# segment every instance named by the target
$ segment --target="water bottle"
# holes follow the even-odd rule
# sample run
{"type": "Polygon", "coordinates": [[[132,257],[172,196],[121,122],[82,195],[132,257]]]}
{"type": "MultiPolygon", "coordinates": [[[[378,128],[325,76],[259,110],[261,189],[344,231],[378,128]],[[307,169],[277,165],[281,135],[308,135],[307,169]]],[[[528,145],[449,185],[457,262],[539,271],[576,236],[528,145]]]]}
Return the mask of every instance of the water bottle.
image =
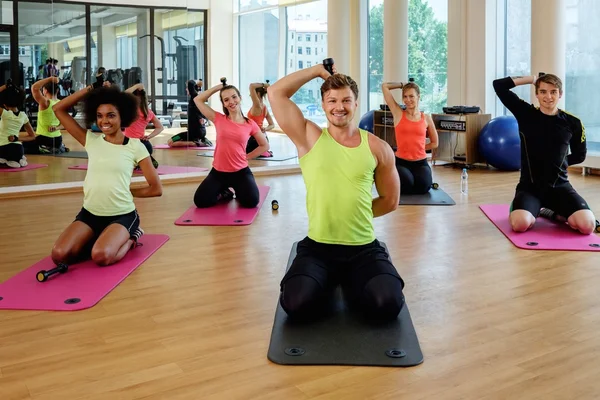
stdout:
{"type": "Polygon", "coordinates": [[[468,176],[467,169],[465,168],[463,168],[461,175],[461,193],[466,194],[468,193],[468,176]]]}

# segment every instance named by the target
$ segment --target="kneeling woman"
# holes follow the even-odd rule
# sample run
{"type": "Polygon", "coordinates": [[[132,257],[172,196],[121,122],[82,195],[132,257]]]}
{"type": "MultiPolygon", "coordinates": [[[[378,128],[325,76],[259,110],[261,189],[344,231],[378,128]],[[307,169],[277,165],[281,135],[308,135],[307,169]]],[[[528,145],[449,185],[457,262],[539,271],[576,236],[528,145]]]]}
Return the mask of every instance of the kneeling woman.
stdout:
{"type": "Polygon", "coordinates": [[[21,89],[13,85],[11,80],[8,80],[6,85],[0,86],[0,167],[21,168],[28,165],[22,142],[35,141],[35,135],[28,118],[25,112],[18,110],[23,105],[25,98],[25,92],[21,89]],[[26,129],[27,135],[19,135],[22,128],[26,129]]]}
{"type": "Polygon", "coordinates": [[[259,191],[253,175],[248,165],[248,160],[255,158],[269,149],[269,145],[264,134],[255,122],[245,117],[240,109],[241,99],[239,90],[233,86],[221,84],[201,93],[193,100],[201,113],[214,123],[216,130],[217,140],[214,154],[213,167],[205,179],[198,188],[194,197],[194,202],[198,208],[212,207],[220,200],[230,200],[234,195],[228,188],[233,188],[236,198],[242,207],[252,208],[257,206],[259,202],[259,191]],[[219,92],[224,114],[215,111],[205,103],[215,92],[219,92]],[[259,145],[251,153],[246,154],[246,145],[250,137],[254,137],[259,145]]]}
{"type": "Polygon", "coordinates": [[[123,258],[134,246],[143,233],[133,197],[153,197],[162,195],[162,186],[156,170],[152,164],[148,152],[139,139],[127,138],[120,127],[127,127],[135,121],[138,109],[136,99],[133,95],[121,92],[116,88],[98,88],[90,85],[52,106],[55,114],[64,127],[88,152],[88,169],[84,183],[83,207],[74,220],[58,238],[52,250],[52,258],[55,263],[69,264],[90,257],[97,264],[103,266],[114,264],[123,258]],[[69,114],[68,109],[83,100],[85,118],[88,126],[94,121],[101,130],[99,134],[84,130],[69,114]],[[139,164],[149,186],[139,188],[130,188],[133,169],[139,164]]]}
{"type": "Polygon", "coordinates": [[[396,156],[396,168],[399,174],[402,194],[426,194],[432,186],[432,172],[427,160],[426,151],[438,148],[438,135],[434,124],[430,116],[419,110],[420,88],[414,83],[410,82],[406,84],[400,83],[383,83],[382,88],[385,100],[392,113],[394,122],[397,147],[396,156]],[[402,97],[407,110],[403,110],[396,102],[390,90],[402,88],[402,97]],[[426,137],[430,138],[430,143],[426,145],[426,137]]]}

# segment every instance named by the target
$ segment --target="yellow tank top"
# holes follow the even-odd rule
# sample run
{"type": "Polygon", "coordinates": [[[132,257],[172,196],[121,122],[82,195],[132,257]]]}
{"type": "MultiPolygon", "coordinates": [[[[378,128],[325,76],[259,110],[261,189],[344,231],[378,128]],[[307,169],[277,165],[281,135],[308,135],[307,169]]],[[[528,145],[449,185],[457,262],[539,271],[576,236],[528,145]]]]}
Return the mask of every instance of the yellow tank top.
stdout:
{"type": "Polygon", "coordinates": [[[61,136],[61,132],[58,130],[51,132],[47,131],[50,126],[59,126],[60,122],[55,115],[52,109],[53,106],[61,100],[49,100],[49,106],[44,110],[38,111],[38,117],[36,130],[36,134],[48,137],[57,137],[61,136]]]}
{"type": "Polygon", "coordinates": [[[368,244],[375,240],[372,208],[374,173],[377,163],[368,143],[368,132],[360,130],[361,142],[359,146],[354,148],[345,147],[337,142],[325,128],[312,149],[299,160],[307,192],[306,199],[309,224],[308,237],[317,242],[330,244],[359,245],[368,244]]]}

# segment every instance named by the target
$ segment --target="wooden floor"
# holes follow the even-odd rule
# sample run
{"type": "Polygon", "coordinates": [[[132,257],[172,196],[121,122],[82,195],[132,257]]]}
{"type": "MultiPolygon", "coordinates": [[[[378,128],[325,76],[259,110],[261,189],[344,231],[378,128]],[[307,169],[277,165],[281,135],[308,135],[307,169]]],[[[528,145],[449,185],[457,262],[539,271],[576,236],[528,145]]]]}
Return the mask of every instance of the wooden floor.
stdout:
{"type": "MultiPolygon", "coordinates": [[[[28,163],[47,164],[49,167],[19,172],[4,173],[0,172],[0,187],[11,187],[31,185],[84,181],[86,170],[72,170],[67,167],[87,163],[87,159],[58,157],[50,155],[26,155],[28,163]]],[[[162,150],[158,149],[152,154],[161,165],[211,168],[213,158],[198,156],[197,154],[206,150],[162,150]]],[[[286,156],[291,155],[296,156],[297,152],[291,141],[283,134],[272,132],[268,134],[271,148],[276,156],[286,156]]],[[[252,167],[276,166],[283,165],[298,164],[297,156],[289,160],[278,161],[251,160],[248,164],[252,167]]],[[[174,135],[186,130],[177,128],[168,128],[151,140],[153,145],[164,144],[174,135]]],[[[64,130],[63,135],[66,146],[72,151],[84,151],[83,147],[64,130]]],[[[207,136],[214,144],[216,135],[213,125],[207,128],[207,136]]]]}
{"type": "MultiPolygon", "coordinates": [[[[435,180],[458,202],[454,207],[403,206],[390,215],[376,219],[376,235],[388,244],[392,258],[407,284],[405,292],[425,358],[424,364],[408,369],[340,366],[316,367],[289,367],[272,364],[266,357],[281,280],[291,245],[305,235],[307,227],[304,186],[300,175],[260,177],[258,182],[272,186],[268,199],[254,223],[247,227],[177,227],[173,223],[191,204],[195,184],[166,185],[163,198],[137,200],[145,232],[168,234],[172,239],[96,306],[79,312],[40,312],[0,311],[0,399],[445,399],[596,399],[600,397],[600,262],[599,253],[530,251],[516,249],[480,212],[478,204],[510,202],[518,174],[487,171],[471,171],[469,196],[459,194],[460,170],[434,167],[435,180]],[[269,206],[271,199],[278,199],[281,210],[272,213],[269,206]]],[[[55,239],[80,209],[82,200],[80,193],[0,201],[4,218],[0,236],[0,283],[48,254],[55,239]]],[[[572,181],[594,209],[600,212],[600,177],[573,175],[572,181]]]]}

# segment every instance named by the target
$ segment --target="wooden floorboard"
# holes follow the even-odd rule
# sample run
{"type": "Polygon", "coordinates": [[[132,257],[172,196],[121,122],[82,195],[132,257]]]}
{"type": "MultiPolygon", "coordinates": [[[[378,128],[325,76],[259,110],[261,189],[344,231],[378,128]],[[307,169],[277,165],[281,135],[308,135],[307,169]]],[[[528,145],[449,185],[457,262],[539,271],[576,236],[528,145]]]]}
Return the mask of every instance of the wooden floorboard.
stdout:
{"type": "MultiPolygon", "coordinates": [[[[300,175],[259,177],[257,182],[271,186],[270,194],[253,225],[236,227],[178,227],[173,222],[191,205],[196,184],[168,184],[161,198],[136,200],[145,233],[168,234],[171,240],[92,309],[73,312],[0,311],[0,399],[442,399],[594,399],[600,397],[600,262],[599,253],[519,250],[479,211],[478,204],[510,202],[519,174],[480,170],[470,171],[468,196],[460,194],[460,170],[436,165],[433,179],[456,200],[456,207],[404,206],[376,221],[376,234],[387,244],[396,267],[406,282],[405,294],[426,361],[413,368],[282,366],[271,363],[266,357],[281,280],[292,243],[304,237],[307,227],[304,184],[300,175]],[[281,207],[277,213],[270,210],[270,200],[277,199],[281,207]]],[[[0,232],[0,283],[48,255],[56,238],[81,208],[81,193],[21,199],[1,200],[3,228],[0,232]]],[[[600,177],[571,174],[572,183],[596,211],[600,210],[600,177]]]]}

